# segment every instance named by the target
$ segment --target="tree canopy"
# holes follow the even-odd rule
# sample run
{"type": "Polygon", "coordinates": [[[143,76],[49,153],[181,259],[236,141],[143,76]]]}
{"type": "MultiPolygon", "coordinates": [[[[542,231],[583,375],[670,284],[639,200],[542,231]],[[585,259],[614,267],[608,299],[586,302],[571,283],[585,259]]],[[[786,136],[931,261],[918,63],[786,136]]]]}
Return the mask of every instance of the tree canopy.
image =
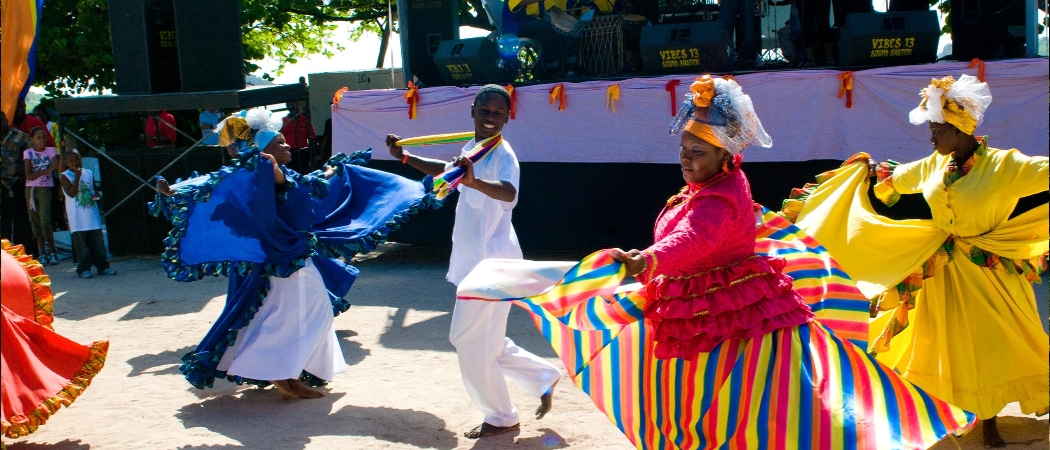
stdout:
{"type": "MultiPolygon", "coordinates": [[[[318,54],[329,56],[342,49],[340,42],[354,41],[367,33],[374,33],[382,37],[382,47],[377,50],[377,56],[384,54],[390,33],[387,0],[240,0],[242,40],[246,74],[256,73],[261,69],[255,62],[268,58],[279,62],[275,73],[280,74],[286,65],[296,63],[300,58],[318,54]],[[337,23],[352,23],[349,36],[336,36],[337,23]]],[[[34,84],[43,87],[53,95],[67,95],[78,92],[101,92],[115,85],[110,29],[108,0],[48,0],[45,5],[39,32],[36,74],[34,84]]],[[[481,7],[481,0],[459,0],[459,24],[486,29],[491,29],[481,7]]],[[[396,23],[397,12],[396,0],[392,0],[393,16],[396,23]]],[[[381,66],[383,58],[377,57],[377,67],[381,66]]],[[[273,78],[268,74],[261,74],[265,78],[273,78]]]]}

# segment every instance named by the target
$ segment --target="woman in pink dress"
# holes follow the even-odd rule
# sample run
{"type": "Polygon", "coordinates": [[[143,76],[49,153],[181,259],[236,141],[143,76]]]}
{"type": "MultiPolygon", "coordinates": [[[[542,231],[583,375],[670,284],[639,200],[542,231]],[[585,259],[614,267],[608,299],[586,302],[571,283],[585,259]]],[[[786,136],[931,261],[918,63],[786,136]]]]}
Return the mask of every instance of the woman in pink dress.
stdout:
{"type": "Polygon", "coordinates": [[[533,314],[541,331],[561,357],[572,379],[638,448],[874,449],[927,448],[947,435],[968,429],[974,416],[928,395],[864,353],[867,302],[821,246],[777,215],[761,213],[753,201],[740,154],[749,144],[772,145],[753,109],[751,101],[735,81],[704,77],[692,84],[690,97],[670,129],[673,135],[684,129],[679,154],[685,189],[669,199],[655,226],[655,244],[643,250],[608,250],[595,253],[578,264],[485,260],[458,286],[459,299],[517,301],[533,314]],[[620,286],[625,273],[636,277],[642,285],[620,286]],[[859,347],[847,340],[860,337],[859,347]]]}

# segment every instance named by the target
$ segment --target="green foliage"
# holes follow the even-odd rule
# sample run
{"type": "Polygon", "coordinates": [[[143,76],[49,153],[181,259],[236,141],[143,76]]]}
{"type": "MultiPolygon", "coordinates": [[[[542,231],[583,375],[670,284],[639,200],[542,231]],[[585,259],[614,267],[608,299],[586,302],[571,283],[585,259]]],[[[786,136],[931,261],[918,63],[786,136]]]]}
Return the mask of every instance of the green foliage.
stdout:
{"type": "Polygon", "coordinates": [[[951,34],[952,30],[951,26],[952,22],[951,7],[951,0],[929,0],[930,5],[931,7],[935,6],[941,13],[945,14],[945,24],[941,30],[941,35],[951,34]]]}
{"type": "MultiPolygon", "coordinates": [[[[353,41],[368,33],[382,34],[387,25],[388,0],[240,0],[243,48],[246,74],[252,74],[261,70],[256,62],[269,58],[279,62],[274,74],[281,74],[286,67],[307,56],[321,54],[329,57],[344,48],[338,42],[353,41]],[[348,36],[336,36],[336,24],[342,22],[352,23],[348,36]]],[[[64,96],[80,92],[102,92],[115,86],[110,30],[108,0],[47,0],[41,20],[35,84],[43,87],[52,95],[64,96]]],[[[460,24],[490,29],[485,14],[475,14],[474,10],[480,10],[480,0],[460,0],[460,24]]],[[[397,16],[396,0],[391,0],[395,21],[397,16]]],[[[264,73],[263,78],[272,79],[272,75],[264,73]]]]}
{"type": "MultiPolygon", "coordinates": [[[[945,24],[941,30],[941,35],[951,34],[952,30],[952,17],[951,0],[929,0],[930,5],[936,7],[941,13],[945,14],[945,24]]],[[[1042,34],[1046,28],[1044,25],[1050,24],[1050,16],[1044,16],[1044,24],[1037,24],[1037,34],[1042,34]]],[[[1041,3],[1045,8],[1045,3],[1041,3]]]]}
{"type": "Polygon", "coordinates": [[[45,87],[52,95],[69,92],[84,91],[100,92],[104,89],[113,87],[115,80],[112,52],[109,36],[108,0],[49,0],[45,5],[40,25],[35,80],[36,85],[45,87]]]}

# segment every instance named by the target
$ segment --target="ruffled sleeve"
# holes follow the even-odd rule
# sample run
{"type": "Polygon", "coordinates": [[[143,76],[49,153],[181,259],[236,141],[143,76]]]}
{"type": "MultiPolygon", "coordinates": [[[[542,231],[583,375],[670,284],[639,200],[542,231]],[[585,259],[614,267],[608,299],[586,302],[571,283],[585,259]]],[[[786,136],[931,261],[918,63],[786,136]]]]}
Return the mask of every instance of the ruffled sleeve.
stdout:
{"type": "Polygon", "coordinates": [[[166,250],[162,258],[162,264],[170,278],[180,281],[193,281],[206,276],[228,275],[232,269],[244,273],[251,271],[253,264],[264,264],[266,273],[287,276],[299,268],[306,257],[313,256],[309,245],[310,236],[296,230],[280,219],[290,214],[278,214],[275,187],[272,167],[255,150],[245,155],[234,165],[210,174],[201,182],[179,188],[172,198],[160,196],[149,208],[155,215],[167,217],[173,223],[173,230],[165,241],[166,250]]]}
{"type": "Polygon", "coordinates": [[[442,203],[432,192],[427,192],[422,183],[392,174],[361,166],[370,161],[370,152],[359,152],[352,155],[336,155],[327,163],[336,168],[337,172],[327,183],[328,193],[324,198],[314,197],[312,233],[317,239],[316,249],[321,256],[349,259],[358,253],[367,253],[386,240],[388,234],[397,229],[421,209],[438,209],[442,203]]]}

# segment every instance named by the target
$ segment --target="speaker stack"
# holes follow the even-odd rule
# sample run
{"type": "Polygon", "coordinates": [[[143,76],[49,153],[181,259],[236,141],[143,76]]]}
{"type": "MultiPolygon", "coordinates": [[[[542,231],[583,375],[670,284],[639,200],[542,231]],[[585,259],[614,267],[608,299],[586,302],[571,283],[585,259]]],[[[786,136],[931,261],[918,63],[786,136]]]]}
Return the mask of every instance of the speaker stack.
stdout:
{"type": "Polygon", "coordinates": [[[415,77],[425,85],[442,85],[442,74],[434,60],[442,41],[459,39],[458,0],[397,0],[397,10],[402,52],[402,62],[406,81],[415,77]]]}
{"type": "MultiPolygon", "coordinates": [[[[1025,1],[1015,0],[951,0],[951,28],[953,56],[960,61],[969,61],[973,58],[994,59],[1025,56],[1025,1]]],[[[1044,8],[1046,2],[1040,1],[1044,8]]]]}
{"type": "Polygon", "coordinates": [[[192,92],[226,90],[239,90],[245,88],[245,73],[239,9],[239,2],[235,0],[176,0],[175,5],[176,30],[178,39],[179,73],[183,92],[192,92]]]}
{"type": "Polygon", "coordinates": [[[731,64],[730,53],[730,39],[721,23],[714,21],[689,23],[656,25],[642,27],[640,49],[645,73],[652,74],[696,73],[708,71],[722,71],[730,69],[731,64]]]}
{"type": "Polygon", "coordinates": [[[936,13],[932,10],[879,13],[861,13],[849,14],[842,29],[838,46],[840,64],[847,66],[883,66],[927,63],[935,61],[940,31],[936,13]]]}
{"type": "Polygon", "coordinates": [[[115,92],[121,95],[244,89],[244,68],[238,0],[110,0],[110,20],[116,83],[115,92]]]}
{"type": "Polygon", "coordinates": [[[513,75],[498,66],[500,60],[496,43],[483,37],[465,39],[449,40],[441,42],[434,58],[435,63],[441,75],[443,82],[447,85],[458,85],[496,83],[506,83],[512,81],[513,75]]]}

